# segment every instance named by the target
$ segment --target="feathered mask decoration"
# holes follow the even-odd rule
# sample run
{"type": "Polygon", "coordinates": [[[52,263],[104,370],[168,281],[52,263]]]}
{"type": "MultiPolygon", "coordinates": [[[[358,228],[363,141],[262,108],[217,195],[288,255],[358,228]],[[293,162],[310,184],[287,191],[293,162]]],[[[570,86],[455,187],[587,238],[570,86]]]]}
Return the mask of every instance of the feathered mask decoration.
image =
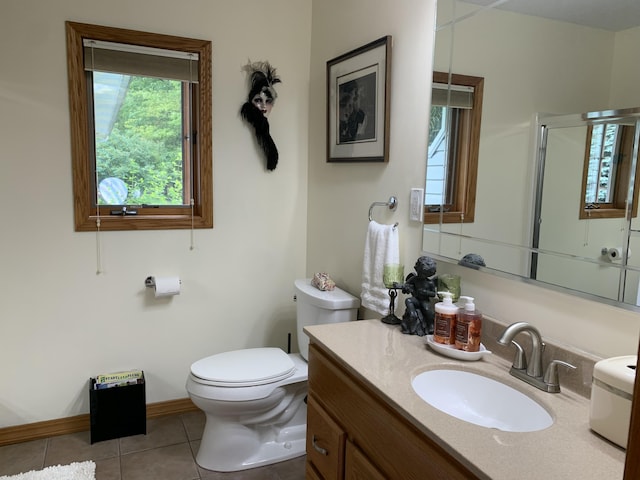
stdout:
{"type": "Polygon", "coordinates": [[[276,70],[267,62],[250,62],[242,68],[248,74],[249,86],[249,93],[246,102],[242,105],[240,113],[243,119],[253,126],[256,138],[266,157],[268,170],[274,170],[278,162],[278,150],[269,132],[269,124],[267,118],[277,97],[277,93],[273,87],[277,83],[281,83],[280,79],[276,74],[276,70]]]}

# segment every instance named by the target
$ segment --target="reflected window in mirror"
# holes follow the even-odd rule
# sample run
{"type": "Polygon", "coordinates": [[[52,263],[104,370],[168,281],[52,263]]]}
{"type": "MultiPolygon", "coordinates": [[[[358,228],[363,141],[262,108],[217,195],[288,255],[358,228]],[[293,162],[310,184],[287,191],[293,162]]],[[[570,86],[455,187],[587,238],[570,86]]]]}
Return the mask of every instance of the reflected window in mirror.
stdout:
{"type": "Polygon", "coordinates": [[[587,130],[581,199],[580,219],[599,218],[625,218],[627,198],[632,195],[632,217],[637,216],[637,195],[629,182],[631,171],[635,167],[637,179],[638,162],[633,162],[633,150],[635,131],[634,126],[616,124],[612,123],[603,123],[588,126],[587,130]]]}
{"type": "Polygon", "coordinates": [[[434,72],[433,81],[425,194],[425,205],[424,224],[448,223],[470,223],[474,222],[476,189],[484,78],[471,76],[434,72]]]}

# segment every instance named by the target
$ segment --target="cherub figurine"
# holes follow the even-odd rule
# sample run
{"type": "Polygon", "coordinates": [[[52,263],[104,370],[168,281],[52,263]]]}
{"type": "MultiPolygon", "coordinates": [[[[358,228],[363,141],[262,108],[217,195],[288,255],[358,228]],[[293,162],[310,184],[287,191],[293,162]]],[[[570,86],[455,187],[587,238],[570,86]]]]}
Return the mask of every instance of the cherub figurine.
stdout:
{"type": "Polygon", "coordinates": [[[436,282],[435,284],[436,264],[435,260],[427,256],[422,256],[418,258],[414,267],[416,274],[412,273],[408,275],[402,287],[402,292],[412,295],[405,300],[406,309],[401,322],[401,332],[407,334],[414,334],[420,336],[433,333],[435,312],[431,304],[431,299],[437,295],[436,282]]]}

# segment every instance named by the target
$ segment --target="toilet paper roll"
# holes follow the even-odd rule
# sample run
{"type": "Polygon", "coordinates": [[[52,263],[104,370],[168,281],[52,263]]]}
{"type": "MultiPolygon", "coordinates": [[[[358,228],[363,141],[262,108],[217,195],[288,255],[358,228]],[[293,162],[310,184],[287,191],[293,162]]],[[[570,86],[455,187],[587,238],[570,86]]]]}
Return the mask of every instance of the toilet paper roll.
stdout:
{"type": "MultiPolygon", "coordinates": [[[[622,247],[617,247],[613,248],[610,248],[607,253],[608,257],[611,261],[618,261],[622,259],[623,252],[622,251],[622,247]]],[[[627,252],[628,259],[631,255],[631,253],[629,249],[627,252]]]]}
{"type": "Polygon", "coordinates": [[[180,278],[176,276],[170,277],[151,277],[154,283],[155,298],[159,298],[178,295],[180,294],[181,283],[180,278]]]}

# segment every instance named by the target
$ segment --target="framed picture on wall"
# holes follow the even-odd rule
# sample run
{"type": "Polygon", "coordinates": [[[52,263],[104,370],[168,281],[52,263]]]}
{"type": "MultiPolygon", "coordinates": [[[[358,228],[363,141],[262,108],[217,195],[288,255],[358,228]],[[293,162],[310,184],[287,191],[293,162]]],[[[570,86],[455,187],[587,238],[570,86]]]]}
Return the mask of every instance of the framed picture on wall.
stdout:
{"type": "Polygon", "coordinates": [[[327,62],[327,162],[389,162],[389,124],[391,52],[392,36],[385,36],[327,62]]]}

